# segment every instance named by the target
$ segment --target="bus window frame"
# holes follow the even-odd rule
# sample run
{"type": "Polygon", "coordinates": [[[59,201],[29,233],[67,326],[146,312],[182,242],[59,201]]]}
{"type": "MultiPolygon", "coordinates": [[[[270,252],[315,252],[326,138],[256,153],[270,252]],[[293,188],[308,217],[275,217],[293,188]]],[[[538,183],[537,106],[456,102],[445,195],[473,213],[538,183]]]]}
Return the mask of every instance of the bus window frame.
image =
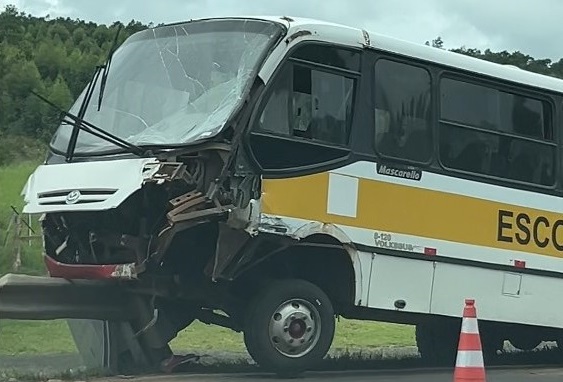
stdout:
{"type": "Polygon", "coordinates": [[[333,67],[293,58],[289,57],[277,69],[268,87],[264,89],[263,95],[258,102],[256,110],[258,111],[251,119],[249,132],[264,135],[269,135],[321,146],[326,146],[345,149],[351,149],[352,128],[355,120],[355,104],[358,96],[357,91],[359,84],[360,73],[347,70],[340,70],[333,67]],[[255,129],[254,124],[261,115],[268,103],[271,95],[280,76],[286,65],[291,65],[292,75],[295,65],[308,69],[336,75],[352,80],[354,90],[352,96],[352,105],[353,109],[351,115],[347,128],[347,136],[345,144],[339,144],[326,141],[314,141],[306,138],[295,136],[290,136],[266,130],[259,129],[255,129]]]}
{"type": "MultiPolygon", "coordinates": [[[[366,67],[370,67],[369,74],[369,86],[371,86],[370,112],[374,115],[375,103],[375,72],[374,67],[376,61],[382,58],[425,68],[430,72],[432,79],[432,94],[436,100],[440,100],[440,83],[442,76],[449,76],[453,79],[457,79],[473,82],[480,85],[548,102],[551,108],[551,126],[553,137],[551,142],[556,148],[554,169],[555,177],[554,185],[549,186],[460,170],[451,169],[443,165],[440,156],[440,123],[441,108],[440,102],[434,102],[432,109],[432,117],[434,140],[434,150],[433,159],[427,163],[412,162],[402,158],[394,158],[382,155],[376,150],[374,137],[370,138],[372,154],[368,156],[374,160],[386,160],[397,163],[452,177],[530,192],[535,192],[563,197],[563,132],[559,132],[563,127],[563,91],[559,92],[535,86],[523,84],[502,78],[479,73],[429,60],[409,56],[375,47],[366,47],[366,67]]],[[[372,116],[371,129],[375,132],[375,121],[372,116]]],[[[550,142],[540,140],[541,144],[550,142]]],[[[516,135],[516,139],[522,138],[520,135],[516,135]]]]}
{"type": "Polygon", "coordinates": [[[376,155],[384,160],[388,160],[419,168],[428,167],[432,165],[437,158],[437,146],[438,141],[437,137],[438,129],[437,125],[438,121],[438,116],[436,107],[437,103],[436,101],[435,82],[432,63],[427,63],[414,58],[399,56],[380,51],[374,50],[375,57],[370,64],[371,68],[371,111],[374,116],[372,128],[373,134],[371,145],[376,155]],[[430,157],[425,161],[418,161],[402,157],[397,157],[385,154],[379,151],[377,147],[376,138],[377,121],[375,120],[376,100],[376,89],[378,85],[376,82],[376,69],[377,63],[382,60],[398,63],[422,69],[428,74],[430,81],[430,121],[431,143],[432,151],[430,157]]]}
{"type": "Polygon", "coordinates": [[[550,190],[556,190],[560,188],[561,167],[560,162],[561,150],[560,133],[557,127],[559,110],[554,99],[554,93],[547,91],[536,90],[526,85],[520,85],[499,79],[492,79],[486,76],[465,73],[454,69],[449,68],[440,70],[436,78],[436,94],[441,95],[441,84],[443,78],[463,82],[529,98],[547,103],[551,109],[549,121],[552,136],[551,140],[545,140],[502,131],[496,131],[441,119],[441,96],[438,97],[435,105],[436,111],[435,121],[436,127],[436,159],[442,169],[453,174],[462,174],[477,178],[494,180],[505,187],[511,187],[510,184],[516,184],[537,189],[550,190]],[[442,160],[440,148],[441,128],[442,124],[498,136],[504,136],[519,140],[538,143],[555,148],[554,163],[554,182],[550,185],[545,185],[491,175],[456,169],[445,165],[442,160]]]}
{"type": "Polygon", "coordinates": [[[348,162],[353,154],[354,132],[359,110],[358,101],[362,99],[361,94],[362,66],[365,50],[359,47],[353,47],[345,45],[313,40],[306,40],[296,44],[290,48],[279,62],[271,77],[265,86],[253,107],[242,141],[247,156],[253,166],[259,169],[260,173],[271,177],[289,175],[300,175],[331,168],[348,162]],[[289,64],[292,68],[297,65],[311,69],[342,76],[352,80],[354,89],[352,95],[352,111],[349,123],[346,144],[340,145],[328,142],[315,141],[305,138],[286,135],[256,128],[257,123],[267,105],[280,77],[289,64]],[[252,135],[267,137],[330,149],[340,153],[337,158],[309,165],[286,167],[280,169],[264,168],[255,155],[251,139],[252,135]],[[295,51],[309,45],[317,46],[321,45],[331,48],[350,51],[359,55],[359,64],[358,71],[347,69],[292,57],[295,51]]]}

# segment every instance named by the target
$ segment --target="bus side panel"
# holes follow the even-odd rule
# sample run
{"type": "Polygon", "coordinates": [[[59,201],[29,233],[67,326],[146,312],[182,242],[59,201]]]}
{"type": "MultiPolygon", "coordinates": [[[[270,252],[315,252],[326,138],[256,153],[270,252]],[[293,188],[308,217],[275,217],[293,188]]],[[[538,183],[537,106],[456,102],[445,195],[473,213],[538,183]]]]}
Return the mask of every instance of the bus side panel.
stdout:
{"type": "Polygon", "coordinates": [[[354,305],[360,306],[369,307],[369,296],[371,277],[373,262],[373,254],[368,252],[357,251],[357,258],[352,258],[355,274],[356,283],[355,287],[356,295],[354,305]]]}
{"type": "Polygon", "coordinates": [[[472,298],[476,300],[478,319],[563,328],[563,302],[560,295],[563,290],[563,279],[473,267],[441,263],[437,263],[435,274],[431,305],[431,313],[458,317],[462,315],[465,298],[472,298]]]}
{"type": "Polygon", "coordinates": [[[427,261],[421,261],[391,256],[379,255],[375,255],[372,271],[371,281],[369,289],[369,294],[368,307],[375,308],[393,310],[397,309],[395,302],[402,299],[406,304],[402,311],[420,313],[429,313],[430,307],[434,269],[434,263],[427,261]]]}

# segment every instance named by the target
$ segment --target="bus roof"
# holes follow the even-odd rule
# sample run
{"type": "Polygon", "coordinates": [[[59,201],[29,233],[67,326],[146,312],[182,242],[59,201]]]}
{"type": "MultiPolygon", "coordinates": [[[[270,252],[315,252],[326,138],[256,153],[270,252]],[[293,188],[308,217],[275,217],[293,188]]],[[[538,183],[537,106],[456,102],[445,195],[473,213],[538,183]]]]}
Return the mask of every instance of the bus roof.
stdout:
{"type": "Polygon", "coordinates": [[[396,54],[474,73],[556,92],[563,94],[563,80],[517,68],[513,66],[499,64],[438,48],[406,41],[381,34],[345,25],[308,18],[272,16],[238,16],[237,18],[244,18],[268,20],[284,24],[288,29],[288,37],[299,31],[309,31],[313,33],[306,39],[338,43],[356,47],[360,46],[369,47],[396,54]],[[366,32],[370,39],[366,41],[366,32]]]}
{"type": "Polygon", "coordinates": [[[371,46],[378,49],[426,61],[483,75],[553,91],[559,93],[563,93],[563,80],[553,77],[525,70],[512,65],[505,65],[496,63],[454,52],[425,45],[408,42],[382,35],[370,33],[371,39],[371,46]]]}

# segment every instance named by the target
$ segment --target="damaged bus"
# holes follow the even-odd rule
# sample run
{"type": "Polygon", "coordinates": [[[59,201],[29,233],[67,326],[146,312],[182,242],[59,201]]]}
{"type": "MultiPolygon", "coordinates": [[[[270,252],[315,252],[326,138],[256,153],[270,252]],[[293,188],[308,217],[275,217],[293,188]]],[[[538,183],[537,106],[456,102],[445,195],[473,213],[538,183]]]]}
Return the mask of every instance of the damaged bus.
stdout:
{"type": "Polygon", "coordinates": [[[563,308],[557,301],[563,286],[563,222],[559,208],[563,191],[561,160],[563,81],[422,45],[408,43],[358,29],[314,20],[281,17],[204,19],[146,29],[128,38],[93,75],[92,80],[69,111],[62,111],[62,124],[52,139],[47,159],[30,177],[24,189],[25,213],[40,215],[44,240],[44,259],[50,278],[8,275],[0,283],[1,318],[48,319],[89,319],[103,322],[118,370],[163,367],[174,361],[168,342],[195,320],[241,331],[248,352],[260,366],[283,374],[312,369],[327,353],[334,338],[336,317],[415,324],[417,344],[423,358],[454,364],[464,298],[476,298],[485,355],[501,350],[505,339],[520,349],[532,349],[544,340],[561,341],[563,308]]]}

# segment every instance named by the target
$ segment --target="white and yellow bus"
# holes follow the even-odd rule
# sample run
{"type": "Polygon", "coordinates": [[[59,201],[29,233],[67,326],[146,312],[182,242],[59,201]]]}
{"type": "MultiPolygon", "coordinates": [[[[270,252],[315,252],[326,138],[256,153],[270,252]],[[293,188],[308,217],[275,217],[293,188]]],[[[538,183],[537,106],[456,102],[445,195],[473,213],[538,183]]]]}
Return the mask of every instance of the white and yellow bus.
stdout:
{"type": "MultiPolygon", "coordinates": [[[[46,264],[51,277],[40,282],[57,283],[59,278],[118,284],[115,294],[125,293],[139,303],[119,305],[108,296],[106,309],[85,309],[86,296],[77,307],[54,294],[33,303],[38,317],[93,318],[122,326],[105,325],[105,336],[121,358],[153,365],[171,359],[168,342],[195,319],[242,331],[248,352],[262,366],[282,373],[308,369],[325,356],[333,340],[336,316],[416,325],[417,343],[422,356],[434,361],[454,363],[464,298],[476,298],[485,355],[491,355],[508,340],[519,349],[532,349],[542,341],[563,340],[563,305],[558,304],[563,285],[563,173],[562,164],[563,81],[435,48],[405,42],[358,29],[320,21],[286,17],[241,17],[197,20],[137,32],[118,48],[73,106],[53,138],[50,153],[25,186],[26,213],[42,214],[46,264]]],[[[4,288],[18,284],[5,278],[4,288]]]]}

